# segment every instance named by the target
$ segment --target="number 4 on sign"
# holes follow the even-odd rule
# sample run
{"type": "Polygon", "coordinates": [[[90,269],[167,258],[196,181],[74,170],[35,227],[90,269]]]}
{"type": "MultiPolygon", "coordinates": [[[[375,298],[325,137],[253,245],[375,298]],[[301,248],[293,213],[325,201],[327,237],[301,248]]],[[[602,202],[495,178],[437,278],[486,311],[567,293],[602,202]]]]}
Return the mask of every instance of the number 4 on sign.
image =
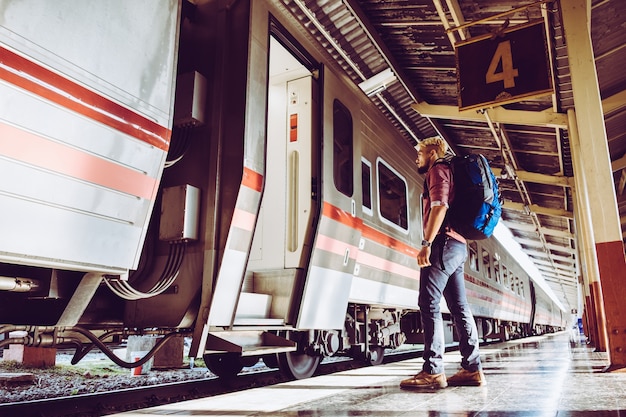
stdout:
{"type": "Polygon", "coordinates": [[[518,75],[518,69],[513,68],[513,64],[510,41],[504,41],[499,44],[490,63],[486,76],[486,83],[488,84],[500,81],[504,81],[504,88],[511,88],[515,87],[515,79],[518,75]],[[501,72],[496,72],[500,63],[501,61],[501,72]]]}

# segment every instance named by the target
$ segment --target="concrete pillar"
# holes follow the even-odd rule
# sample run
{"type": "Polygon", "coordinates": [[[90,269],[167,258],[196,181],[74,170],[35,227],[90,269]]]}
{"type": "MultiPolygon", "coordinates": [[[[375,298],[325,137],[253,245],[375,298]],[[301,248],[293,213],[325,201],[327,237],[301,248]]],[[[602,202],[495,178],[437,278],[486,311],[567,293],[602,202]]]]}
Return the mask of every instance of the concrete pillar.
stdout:
{"type": "MultiPolygon", "coordinates": [[[[130,362],[134,362],[144,357],[156,344],[156,337],[152,336],[133,336],[128,336],[127,344],[126,361],[130,362]]],[[[132,373],[134,375],[145,375],[152,369],[154,358],[151,358],[150,360],[143,364],[140,370],[133,369],[132,373]]]]}
{"type": "MultiPolygon", "coordinates": [[[[181,335],[169,339],[156,353],[153,358],[143,365],[140,373],[145,374],[152,369],[160,369],[179,368],[183,367],[183,361],[184,339],[181,335]]],[[[126,361],[133,361],[146,355],[156,344],[161,339],[156,336],[129,336],[127,343],[126,361]]]]}
{"type": "Polygon", "coordinates": [[[594,245],[600,279],[598,283],[591,282],[591,293],[597,292],[597,296],[602,296],[602,300],[596,299],[592,302],[604,305],[605,318],[597,317],[600,328],[603,320],[608,340],[608,349],[610,364],[609,369],[617,369],[626,367],[626,310],[622,307],[626,296],[625,273],[626,267],[619,215],[616,199],[602,106],[590,34],[590,0],[568,0],[560,2],[563,20],[563,25],[569,60],[574,102],[576,109],[577,131],[580,142],[579,154],[575,155],[572,147],[573,159],[581,162],[586,188],[586,197],[589,201],[594,245]]]}
{"type": "Polygon", "coordinates": [[[575,213],[577,237],[577,244],[581,256],[579,260],[583,274],[583,281],[588,298],[590,325],[587,329],[597,351],[606,352],[608,340],[606,333],[604,305],[600,288],[600,275],[598,265],[593,233],[593,223],[591,215],[592,208],[589,199],[589,193],[587,186],[586,176],[580,139],[578,133],[578,126],[574,109],[569,109],[568,116],[570,146],[574,171],[574,180],[575,184],[574,191],[575,213]]]}
{"type": "MultiPolygon", "coordinates": [[[[56,360],[56,348],[31,347],[18,344],[10,344],[8,349],[5,349],[3,353],[3,361],[14,361],[29,367],[40,368],[55,366],[56,360]]],[[[23,337],[27,332],[11,332],[9,337],[23,337]]]]}
{"type": "Polygon", "coordinates": [[[162,369],[179,368],[183,367],[184,337],[180,336],[169,338],[155,355],[153,367],[156,369],[162,369]]]}

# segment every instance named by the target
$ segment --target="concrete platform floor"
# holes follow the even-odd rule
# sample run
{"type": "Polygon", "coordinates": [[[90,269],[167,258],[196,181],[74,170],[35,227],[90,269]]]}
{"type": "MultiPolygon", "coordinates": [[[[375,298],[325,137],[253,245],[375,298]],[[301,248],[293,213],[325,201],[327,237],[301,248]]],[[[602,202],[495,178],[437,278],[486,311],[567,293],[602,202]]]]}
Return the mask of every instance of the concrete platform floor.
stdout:
{"type": "MultiPolygon", "coordinates": [[[[421,369],[422,359],[414,359],[396,363],[354,370],[271,386],[115,415],[121,417],[174,416],[212,416],[332,417],[349,416],[382,417],[474,417],[517,417],[626,416],[626,372],[602,372],[608,364],[606,353],[594,352],[590,346],[571,341],[570,333],[564,332],[552,335],[528,338],[485,347],[480,351],[488,384],[482,387],[451,387],[431,392],[417,392],[401,390],[398,383],[421,369]]],[[[446,374],[451,375],[457,370],[460,358],[457,352],[446,353],[446,374]]]]}

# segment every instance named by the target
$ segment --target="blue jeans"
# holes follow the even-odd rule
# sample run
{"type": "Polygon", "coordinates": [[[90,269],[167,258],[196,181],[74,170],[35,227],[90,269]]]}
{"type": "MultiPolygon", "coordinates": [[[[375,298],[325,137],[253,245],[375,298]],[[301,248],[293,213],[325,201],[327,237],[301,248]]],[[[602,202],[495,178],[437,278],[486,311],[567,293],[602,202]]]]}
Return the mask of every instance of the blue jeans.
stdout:
{"type": "Polygon", "coordinates": [[[424,334],[423,370],[431,374],[444,373],[443,356],[445,347],[443,321],[440,306],[441,297],[444,296],[453,319],[460,342],[459,346],[462,357],[461,367],[469,371],[476,371],[482,369],[480,358],[477,328],[467,300],[464,279],[464,263],[467,257],[467,245],[440,233],[433,242],[430,259],[431,266],[422,269],[420,276],[420,289],[418,301],[424,334]]]}

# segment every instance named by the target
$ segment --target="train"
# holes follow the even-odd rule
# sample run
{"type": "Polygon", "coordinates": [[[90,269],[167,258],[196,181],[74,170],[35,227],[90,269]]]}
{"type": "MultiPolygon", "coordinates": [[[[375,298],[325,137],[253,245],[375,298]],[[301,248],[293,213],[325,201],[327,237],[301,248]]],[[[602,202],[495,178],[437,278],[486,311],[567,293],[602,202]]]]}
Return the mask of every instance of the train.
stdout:
{"type": "MultiPolygon", "coordinates": [[[[420,272],[415,259],[422,236],[420,205],[423,179],[415,165],[416,149],[343,71],[318,40],[303,30],[288,0],[206,0],[68,1],[2,0],[3,18],[0,22],[0,248],[0,348],[13,344],[46,348],[74,347],[76,361],[96,347],[121,366],[134,367],[145,362],[173,337],[190,337],[189,357],[203,359],[210,370],[221,377],[235,376],[242,368],[261,359],[297,379],[311,377],[324,357],[346,355],[373,365],[381,364],[386,350],[421,341],[422,334],[417,305],[420,272]],[[159,341],[138,363],[117,358],[109,347],[133,336],[154,336],[159,341]]],[[[468,297],[482,340],[503,340],[559,330],[566,326],[567,317],[497,240],[470,241],[465,273],[468,297]]],[[[448,342],[455,338],[445,301],[443,307],[448,342]]]]}

